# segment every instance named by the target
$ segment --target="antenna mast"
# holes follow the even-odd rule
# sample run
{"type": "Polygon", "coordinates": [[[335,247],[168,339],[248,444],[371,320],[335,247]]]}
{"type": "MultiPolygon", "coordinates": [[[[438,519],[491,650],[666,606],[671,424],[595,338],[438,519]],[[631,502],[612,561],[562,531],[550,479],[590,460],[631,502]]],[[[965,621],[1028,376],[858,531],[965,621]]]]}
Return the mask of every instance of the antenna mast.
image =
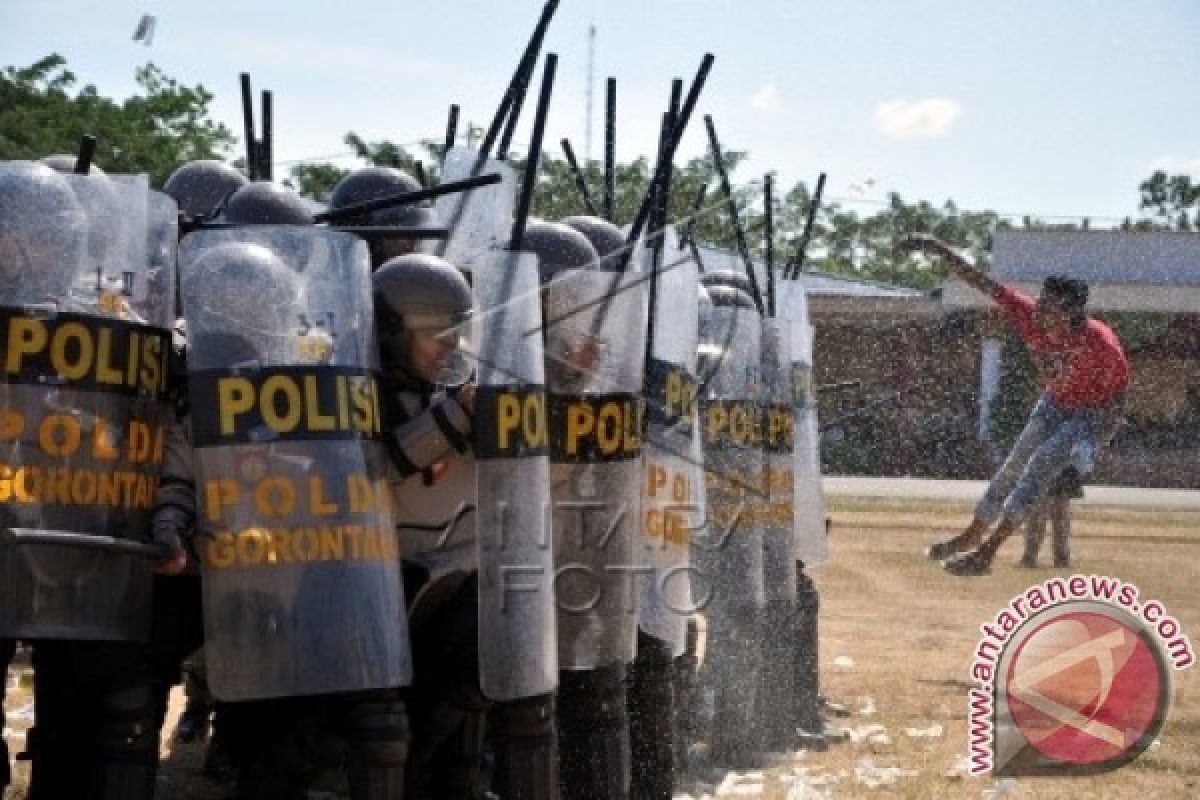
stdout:
{"type": "Polygon", "coordinates": [[[596,29],[595,25],[589,25],[588,34],[588,53],[586,83],[585,130],[585,163],[592,161],[593,123],[593,95],[594,73],[594,60],[596,29]]]}

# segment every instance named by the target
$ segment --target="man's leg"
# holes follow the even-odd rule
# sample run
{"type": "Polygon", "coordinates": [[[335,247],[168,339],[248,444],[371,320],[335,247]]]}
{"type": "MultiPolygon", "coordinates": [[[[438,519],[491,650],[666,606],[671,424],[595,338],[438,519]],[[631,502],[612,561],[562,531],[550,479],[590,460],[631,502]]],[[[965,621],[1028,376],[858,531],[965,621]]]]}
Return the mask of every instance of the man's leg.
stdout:
{"type": "Polygon", "coordinates": [[[675,715],[674,664],[669,644],[639,629],[637,658],[630,668],[628,678],[629,723],[632,761],[631,797],[635,800],[672,800],[674,785],[674,719],[675,715]]]}
{"type": "Polygon", "coordinates": [[[43,641],[34,645],[36,727],[30,731],[29,748],[32,758],[31,800],[52,800],[84,798],[91,800],[150,800],[154,795],[159,743],[152,688],[144,645],[122,643],[43,641]]]}
{"type": "Polygon", "coordinates": [[[1052,498],[1054,504],[1052,510],[1054,566],[1060,568],[1070,567],[1070,531],[1071,527],[1070,510],[1070,499],[1066,494],[1052,498]]]}
{"type": "Polygon", "coordinates": [[[564,795],[581,800],[624,800],[630,796],[631,762],[628,705],[625,683],[626,664],[614,663],[592,669],[560,671],[557,714],[560,755],[560,780],[564,795]]]}
{"type": "Polygon", "coordinates": [[[1025,550],[1019,565],[1028,568],[1033,568],[1037,566],[1038,555],[1045,536],[1046,528],[1049,516],[1049,505],[1053,500],[1052,496],[1038,506],[1029,519],[1025,527],[1025,550]]]}
{"type": "Polygon", "coordinates": [[[1013,490],[1004,502],[1001,520],[995,531],[975,550],[945,564],[947,571],[959,575],[980,575],[988,571],[998,549],[1017,528],[1025,522],[1047,492],[1050,480],[1063,470],[1071,460],[1075,447],[1095,437],[1094,420],[1086,414],[1078,414],[1066,418],[1035,451],[1013,490]]]}
{"type": "Polygon", "coordinates": [[[979,545],[989,529],[1001,516],[1005,500],[1015,487],[1026,470],[1029,461],[1053,431],[1052,409],[1044,398],[1035,407],[1023,430],[1011,449],[1005,461],[992,478],[983,498],[977,504],[973,520],[963,532],[950,539],[938,542],[929,548],[928,557],[934,560],[941,560],[979,545]]]}

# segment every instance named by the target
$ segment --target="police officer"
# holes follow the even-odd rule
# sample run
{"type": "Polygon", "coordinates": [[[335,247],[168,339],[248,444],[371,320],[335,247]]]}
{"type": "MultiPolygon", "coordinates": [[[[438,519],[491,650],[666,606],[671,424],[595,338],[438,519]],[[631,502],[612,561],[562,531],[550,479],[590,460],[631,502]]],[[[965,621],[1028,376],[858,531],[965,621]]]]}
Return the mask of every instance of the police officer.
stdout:
{"type": "Polygon", "coordinates": [[[468,282],[453,265],[432,255],[412,254],[388,260],[373,276],[377,325],[392,421],[391,454],[399,475],[394,495],[405,560],[405,589],[409,595],[415,676],[409,702],[415,742],[409,760],[408,798],[478,798],[484,790],[484,722],[490,722],[495,756],[493,788],[505,800],[553,800],[559,796],[553,695],[543,695],[495,704],[480,690],[474,463],[471,438],[476,389],[464,351],[476,305],[468,282]]]}
{"type": "Polygon", "coordinates": [[[209,218],[215,216],[232,194],[248,183],[248,179],[237,170],[223,162],[212,160],[197,160],[181,165],[168,178],[163,186],[163,192],[172,197],[184,215],[194,218],[209,218]]]}
{"type": "MultiPolygon", "coordinates": [[[[392,167],[372,166],[356,170],[343,177],[335,186],[330,196],[330,209],[337,209],[394,195],[418,191],[422,188],[420,183],[406,172],[392,167]]],[[[381,209],[341,220],[345,225],[362,226],[417,227],[431,226],[435,218],[434,212],[426,205],[405,205],[381,209]]],[[[415,252],[420,252],[424,249],[420,240],[388,237],[368,239],[373,269],[377,268],[391,258],[415,252]]]]}

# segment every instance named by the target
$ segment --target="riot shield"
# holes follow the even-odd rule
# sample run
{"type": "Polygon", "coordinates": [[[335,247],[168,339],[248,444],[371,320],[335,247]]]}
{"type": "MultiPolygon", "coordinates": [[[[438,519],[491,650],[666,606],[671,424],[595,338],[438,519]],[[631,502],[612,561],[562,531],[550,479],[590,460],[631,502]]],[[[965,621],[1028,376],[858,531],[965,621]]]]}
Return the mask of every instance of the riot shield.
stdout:
{"type": "Polygon", "coordinates": [[[650,361],[646,366],[646,433],[643,445],[643,502],[640,544],[641,566],[637,579],[640,629],[668,644],[676,658],[685,652],[688,615],[692,607],[689,567],[690,535],[702,517],[698,507],[704,479],[700,463],[693,454],[696,425],[696,353],[698,333],[698,267],[686,252],[678,248],[674,229],[667,229],[656,290],[654,339],[650,361]]]}
{"type": "Polygon", "coordinates": [[[765,502],[762,516],[764,583],[769,605],[794,602],[796,596],[795,541],[793,512],[794,494],[794,422],[791,345],[792,341],[790,320],[782,317],[763,319],[762,343],[763,426],[762,431],[765,473],[765,502]]]}
{"type": "Polygon", "coordinates": [[[711,595],[708,607],[711,614],[720,615],[765,605],[762,530],[756,523],[757,507],[761,502],[763,462],[758,392],[761,332],[760,319],[753,307],[715,306],[701,322],[700,415],[703,436],[706,483],[707,528],[702,539],[693,543],[692,555],[711,595]]]}
{"type": "Polygon", "coordinates": [[[486,696],[500,702],[553,692],[558,682],[554,593],[554,563],[548,510],[550,493],[537,256],[495,249],[483,253],[467,265],[477,277],[474,288],[480,309],[481,335],[476,367],[475,449],[477,476],[477,543],[479,559],[479,659],[481,688],[486,696]]]}
{"type": "Polygon", "coordinates": [[[713,307],[701,318],[701,421],[704,445],[707,527],[693,538],[693,591],[706,600],[707,632],[702,680],[714,690],[714,714],[711,752],[718,763],[741,763],[756,747],[751,734],[757,734],[762,709],[756,707],[757,687],[760,677],[765,602],[762,529],[759,523],[763,501],[760,380],[759,374],[761,327],[758,313],[748,295],[726,292],[720,299],[713,288],[713,307]]]}
{"type": "MultiPolygon", "coordinates": [[[[36,208],[36,218],[21,219],[26,208],[0,207],[0,238],[6,259],[15,256],[24,267],[24,287],[5,280],[0,299],[0,319],[8,355],[0,391],[4,463],[0,467],[0,637],[139,641],[148,636],[153,549],[146,543],[163,451],[164,432],[169,413],[165,398],[172,309],[146,287],[154,281],[171,283],[171,265],[148,262],[146,221],[147,187],[145,176],[66,175],[39,187],[40,204],[54,197],[58,207],[36,208]]],[[[29,176],[29,165],[0,164],[0,182],[7,188],[20,173],[29,176]]],[[[0,206],[18,201],[12,189],[0,196],[0,206]]]]}
{"type": "Polygon", "coordinates": [[[180,267],[184,313],[189,333],[189,385],[197,476],[208,677],[215,696],[230,701],[402,686],[412,677],[406,615],[389,489],[366,245],[351,235],[305,226],[261,226],[196,232],[181,242],[180,267]]]}
{"type": "Polygon", "coordinates": [[[489,263],[489,257],[484,254],[492,250],[505,247],[511,230],[518,178],[513,168],[501,161],[487,160],[478,165],[478,153],[475,149],[459,147],[451,150],[446,157],[442,169],[441,182],[447,183],[485,174],[499,174],[502,178],[501,182],[466,192],[440,196],[436,202],[436,212],[439,220],[450,229],[450,236],[441,246],[439,254],[454,264],[489,263]]]}
{"type": "Polygon", "coordinates": [[[642,398],[646,303],[644,276],[631,267],[625,274],[591,269],[561,270],[545,287],[545,359],[553,512],[556,599],[558,606],[559,669],[585,670],[634,659],[636,652],[637,621],[634,543],[640,525],[642,398]]]}
{"type": "Polygon", "coordinates": [[[148,198],[147,215],[147,256],[150,264],[158,269],[152,272],[147,283],[147,294],[154,306],[170,308],[173,317],[179,314],[176,279],[176,270],[179,232],[178,227],[179,208],[173,198],[161,192],[151,191],[148,198]]]}
{"type": "Polygon", "coordinates": [[[787,283],[784,294],[792,323],[791,342],[793,401],[795,411],[794,482],[794,514],[796,559],[808,567],[824,563],[828,558],[824,500],[821,485],[819,434],[816,402],[812,375],[813,353],[813,327],[809,323],[804,288],[797,283],[787,283]]]}

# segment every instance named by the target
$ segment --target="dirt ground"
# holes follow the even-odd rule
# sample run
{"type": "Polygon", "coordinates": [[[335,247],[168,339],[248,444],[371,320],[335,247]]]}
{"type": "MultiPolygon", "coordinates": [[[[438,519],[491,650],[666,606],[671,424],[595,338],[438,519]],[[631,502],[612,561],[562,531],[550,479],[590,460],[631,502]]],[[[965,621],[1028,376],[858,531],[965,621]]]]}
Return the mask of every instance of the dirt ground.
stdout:
{"type": "MultiPolygon", "coordinates": [[[[1018,569],[1019,545],[1013,541],[1001,553],[992,576],[966,580],[945,575],[921,554],[925,544],[964,523],[970,508],[962,503],[840,498],[832,501],[831,561],[813,573],[821,591],[821,662],[823,691],[852,710],[852,717],[832,721],[858,739],[833,745],[827,752],[790,755],[780,766],[760,774],[728,775],[716,796],[795,800],[854,797],[936,800],[943,798],[1034,798],[1056,800],[1071,798],[1200,798],[1200,667],[1174,674],[1173,707],[1157,746],[1118,772],[1094,778],[1041,778],[999,783],[966,775],[961,760],[966,751],[966,699],[970,658],[979,638],[978,628],[1024,588],[1064,571],[1018,569]]],[[[1119,577],[1162,601],[1196,646],[1200,646],[1200,512],[1117,509],[1091,506],[1076,511],[1074,553],[1077,571],[1119,577]]],[[[160,797],[182,800],[217,800],[219,793],[199,776],[200,747],[165,752],[160,797]]],[[[7,708],[17,712],[10,741],[19,750],[29,711],[28,678],[14,677],[19,686],[9,691],[7,708]]],[[[179,711],[177,697],[168,731],[179,711]]],[[[8,798],[24,797],[19,787],[8,798]]]]}

